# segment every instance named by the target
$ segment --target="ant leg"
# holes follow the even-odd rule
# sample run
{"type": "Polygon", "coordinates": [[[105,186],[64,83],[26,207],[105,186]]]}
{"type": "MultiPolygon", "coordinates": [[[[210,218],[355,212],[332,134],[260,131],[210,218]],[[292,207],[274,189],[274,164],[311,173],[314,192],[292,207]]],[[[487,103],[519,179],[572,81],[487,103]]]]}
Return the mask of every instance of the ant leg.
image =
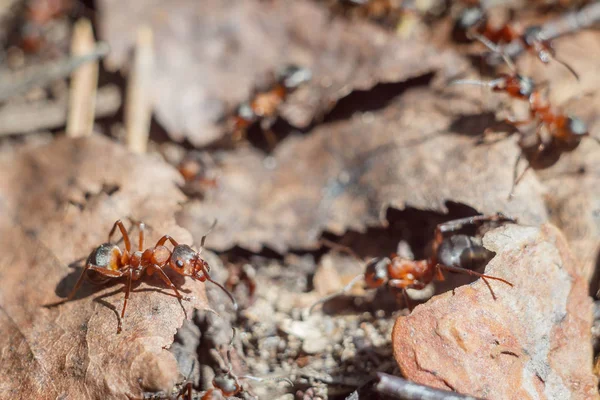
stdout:
{"type": "Polygon", "coordinates": [[[69,301],[73,299],[77,291],[80,287],[83,281],[85,274],[87,270],[92,270],[97,272],[102,275],[107,276],[111,278],[117,278],[123,275],[121,272],[108,269],[107,268],[98,266],[88,261],[81,274],[77,281],[75,286],[69,295],[66,300],[69,301]]]}
{"type": "Polygon", "coordinates": [[[443,237],[444,234],[462,229],[465,225],[472,225],[484,222],[516,222],[516,220],[498,212],[498,213],[487,215],[479,215],[468,217],[458,219],[449,221],[437,225],[435,234],[436,238],[439,237],[443,237]]]}
{"type": "Polygon", "coordinates": [[[312,314],[313,310],[317,305],[322,304],[334,298],[344,294],[348,292],[358,282],[364,279],[364,274],[360,274],[355,277],[345,286],[340,290],[325,297],[317,301],[310,306],[308,310],[308,315],[312,314]]]}
{"type": "Polygon", "coordinates": [[[338,243],[323,238],[319,240],[319,244],[329,247],[329,248],[337,251],[349,255],[357,260],[361,263],[365,261],[359,257],[350,247],[342,245],[338,243]]]}
{"type": "Polygon", "coordinates": [[[412,303],[409,298],[407,293],[406,289],[402,288],[401,291],[404,302],[406,306],[409,310],[409,312],[412,312],[413,310],[412,303]]]}
{"type": "Polygon", "coordinates": [[[468,275],[480,277],[488,287],[491,293],[494,300],[496,300],[496,297],[487,279],[490,279],[500,281],[512,287],[514,285],[508,281],[501,278],[483,274],[467,269],[459,267],[453,266],[449,266],[441,264],[437,264],[437,268],[443,269],[448,271],[466,274],[468,275]]]}
{"type": "Polygon", "coordinates": [[[144,251],[144,238],[145,224],[143,223],[139,223],[139,245],[138,250],[140,251],[144,251]]]}
{"type": "Polygon", "coordinates": [[[85,266],[75,286],[67,298],[67,302],[68,301],[72,300],[83,281],[86,271],[90,268],[92,264],[88,261],[87,261],[85,266]]]}
{"type": "Polygon", "coordinates": [[[159,276],[167,286],[168,286],[175,291],[177,298],[182,299],[180,300],[190,301],[191,299],[192,298],[188,297],[181,295],[181,294],[161,267],[155,265],[154,264],[153,269],[158,272],[159,276]]]}
{"type": "Polygon", "coordinates": [[[165,235],[161,238],[160,238],[156,244],[156,247],[161,246],[163,246],[166,242],[167,240],[170,241],[173,246],[177,246],[179,245],[177,241],[176,241],[169,235],[165,235]]]}
{"type": "Polygon", "coordinates": [[[131,290],[132,276],[132,271],[130,268],[128,271],[128,275],[127,284],[125,288],[125,297],[121,315],[121,320],[119,321],[118,332],[118,334],[121,330],[121,322],[124,317],[127,304],[131,290]]]}
{"type": "MultiPolygon", "coordinates": [[[[444,240],[445,234],[459,230],[468,225],[472,225],[484,222],[509,222],[516,223],[516,220],[499,212],[491,215],[480,215],[458,219],[445,222],[437,225],[434,235],[433,246],[434,255],[436,253],[438,248],[444,240]]],[[[443,278],[439,280],[443,280],[443,278]]]]}
{"type": "Polygon", "coordinates": [[[114,224],[109,234],[108,239],[108,243],[112,243],[111,241],[112,237],[115,232],[117,227],[119,228],[123,237],[125,246],[127,251],[130,252],[131,250],[131,245],[128,233],[123,224],[121,220],[117,220],[114,224]]]}

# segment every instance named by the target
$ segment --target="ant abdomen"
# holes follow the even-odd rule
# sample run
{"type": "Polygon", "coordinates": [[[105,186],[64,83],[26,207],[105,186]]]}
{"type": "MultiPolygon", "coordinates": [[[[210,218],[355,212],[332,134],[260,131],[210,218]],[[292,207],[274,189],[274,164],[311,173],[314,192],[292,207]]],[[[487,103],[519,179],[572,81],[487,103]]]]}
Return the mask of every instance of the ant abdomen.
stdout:
{"type": "MultiPolygon", "coordinates": [[[[96,248],[88,257],[87,262],[99,267],[105,268],[111,270],[118,270],[120,261],[121,252],[117,246],[111,243],[104,243],[96,248]]],[[[92,270],[87,270],[86,273],[88,279],[95,284],[102,284],[107,282],[111,277],[103,275],[96,271],[92,270]]]]}
{"type": "Polygon", "coordinates": [[[489,262],[495,254],[483,247],[481,239],[462,234],[457,234],[444,239],[438,249],[437,259],[440,264],[459,267],[472,270],[475,270],[489,262]]]}

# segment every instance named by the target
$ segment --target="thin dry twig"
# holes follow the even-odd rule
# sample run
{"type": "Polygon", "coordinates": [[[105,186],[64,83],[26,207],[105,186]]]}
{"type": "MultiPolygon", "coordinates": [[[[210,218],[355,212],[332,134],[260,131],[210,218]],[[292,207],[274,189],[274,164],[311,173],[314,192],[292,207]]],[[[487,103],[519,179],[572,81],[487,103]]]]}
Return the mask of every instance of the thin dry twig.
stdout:
{"type": "Polygon", "coordinates": [[[152,105],[152,95],[151,91],[154,60],[153,45],[153,34],[150,26],[141,26],[138,31],[134,63],[130,75],[127,88],[127,96],[125,108],[125,123],[127,135],[127,145],[130,150],[137,153],[146,153],[151,121],[152,105]]]}
{"type": "MultiPolygon", "coordinates": [[[[596,2],[585,7],[578,11],[570,12],[554,20],[550,21],[543,25],[540,35],[543,39],[550,40],[588,28],[600,22],[600,3],[596,2]]],[[[511,58],[515,58],[525,50],[523,42],[519,39],[508,44],[504,48],[504,53],[511,58]]],[[[503,62],[502,56],[497,53],[491,53],[485,58],[490,65],[496,65],[503,62]]]]}
{"type": "Polygon", "coordinates": [[[21,71],[17,73],[1,74],[3,77],[0,81],[0,101],[4,101],[17,95],[22,94],[35,87],[44,87],[58,79],[65,78],[82,65],[99,59],[106,55],[109,51],[109,47],[107,43],[99,41],[93,51],[88,54],[76,57],[70,56],[60,60],[40,65],[26,71],[21,71]]]}
{"type": "MultiPolygon", "coordinates": [[[[99,66],[97,60],[81,66],[73,73],[71,81],[70,91],[69,110],[66,131],[67,136],[76,137],[91,135],[93,129],[95,105],[99,66]]],[[[80,56],[92,52],[95,46],[95,42],[92,25],[88,19],[82,18],[75,23],[73,31],[72,46],[71,50],[73,56],[80,56]]]]}
{"type": "MultiPolygon", "coordinates": [[[[50,129],[60,128],[66,125],[68,104],[65,98],[58,101],[42,101],[24,104],[8,104],[0,109],[0,137],[3,136],[23,134],[50,129]]],[[[122,102],[120,88],[116,85],[108,85],[98,89],[96,96],[94,112],[97,118],[106,117],[114,115],[120,107],[122,102]]]]}
{"type": "Polygon", "coordinates": [[[433,388],[415,383],[398,377],[379,372],[377,374],[378,380],[374,387],[377,392],[391,396],[403,400],[478,400],[478,398],[453,392],[433,388]]]}

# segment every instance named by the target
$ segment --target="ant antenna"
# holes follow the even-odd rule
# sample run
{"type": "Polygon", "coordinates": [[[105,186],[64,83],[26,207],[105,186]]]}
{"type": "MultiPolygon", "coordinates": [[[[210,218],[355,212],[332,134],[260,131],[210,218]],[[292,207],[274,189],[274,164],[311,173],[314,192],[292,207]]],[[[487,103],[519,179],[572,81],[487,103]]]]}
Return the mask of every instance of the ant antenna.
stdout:
{"type": "Polygon", "coordinates": [[[580,81],[580,78],[578,73],[566,62],[561,59],[556,57],[557,56],[552,56],[553,60],[563,66],[574,76],[577,81],[580,81]]]}
{"type": "Polygon", "coordinates": [[[515,73],[517,72],[516,67],[514,63],[502,48],[492,42],[484,36],[477,33],[470,33],[471,37],[477,40],[487,47],[491,51],[500,55],[503,59],[511,71],[515,73]]]}
{"type": "Polygon", "coordinates": [[[316,306],[324,303],[349,291],[355,284],[361,280],[364,280],[364,272],[355,277],[343,288],[339,291],[325,297],[319,300],[309,307],[308,311],[308,315],[312,314],[313,311],[316,306]]]}
{"type": "Polygon", "coordinates": [[[239,307],[237,302],[231,292],[230,292],[222,285],[216,281],[211,278],[208,274],[205,274],[206,279],[210,282],[217,286],[229,297],[232,302],[235,311],[237,312],[237,311],[239,307]]]}
{"type": "Polygon", "coordinates": [[[496,87],[504,82],[504,78],[499,78],[493,80],[487,81],[472,79],[463,79],[455,80],[449,83],[449,86],[458,85],[470,85],[483,86],[487,87],[492,88],[496,87]]]}
{"type": "Polygon", "coordinates": [[[330,248],[349,255],[357,260],[361,263],[363,262],[363,259],[356,254],[352,249],[348,247],[332,241],[324,238],[320,239],[319,243],[330,248]]]}
{"type": "Polygon", "coordinates": [[[206,233],[202,236],[200,246],[198,253],[201,253],[204,247],[207,236],[209,235],[216,226],[218,221],[218,219],[215,219],[210,227],[206,233]]]}
{"type": "MultiPolygon", "coordinates": [[[[362,279],[364,279],[364,272],[355,277],[343,288],[339,291],[329,295],[323,298],[312,304],[308,310],[308,315],[312,314],[313,310],[317,305],[322,304],[334,298],[347,292],[358,282],[362,279]]],[[[352,249],[348,247],[332,241],[322,238],[319,242],[324,245],[330,248],[349,255],[354,258],[361,264],[365,261],[359,257],[352,249]]]]}

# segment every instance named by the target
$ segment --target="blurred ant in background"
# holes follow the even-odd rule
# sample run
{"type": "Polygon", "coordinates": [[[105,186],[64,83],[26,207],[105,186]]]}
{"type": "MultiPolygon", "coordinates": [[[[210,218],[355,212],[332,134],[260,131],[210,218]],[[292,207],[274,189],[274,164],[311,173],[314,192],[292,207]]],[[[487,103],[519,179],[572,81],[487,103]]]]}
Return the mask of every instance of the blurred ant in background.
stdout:
{"type": "Polygon", "coordinates": [[[229,274],[224,286],[233,293],[235,292],[236,288],[242,285],[246,287],[248,305],[250,305],[254,302],[257,283],[255,277],[255,271],[250,264],[245,264],[241,265],[235,264],[231,264],[228,269],[229,274]]]}
{"type": "MultiPolygon", "coordinates": [[[[409,300],[405,289],[423,289],[434,280],[445,281],[443,271],[459,273],[480,277],[487,286],[494,300],[496,296],[488,280],[496,280],[513,287],[512,283],[501,278],[482,274],[472,270],[486,264],[492,259],[494,254],[485,248],[479,238],[472,236],[456,233],[468,225],[482,224],[486,222],[503,223],[508,222],[516,224],[516,220],[499,213],[491,215],[483,215],[464,218],[450,221],[437,225],[432,246],[432,253],[430,257],[422,260],[411,260],[402,258],[393,253],[390,257],[374,258],[366,263],[365,272],[357,276],[341,290],[318,301],[311,306],[308,312],[312,313],[315,307],[347,292],[358,282],[363,281],[368,289],[376,289],[386,285],[391,288],[400,290],[407,304],[409,300]]],[[[361,259],[349,248],[323,239],[325,245],[348,253],[359,260],[361,259]]]]}
{"type": "MultiPolygon", "coordinates": [[[[259,382],[270,381],[284,381],[293,387],[293,383],[287,378],[260,378],[248,375],[238,376],[233,372],[233,367],[231,357],[231,353],[236,335],[236,329],[232,327],[233,333],[232,338],[228,346],[226,353],[227,369],[216,374],[212,382],[213,387],[200,395],[199,400],[225,400],[232,396],[240,395],[246,391],[241,380],[251,380],[259,382]]],[[[176,400],[192,400],[192,382],[188,382],[174,398],[176,400]]]]}
{"type": "MultiPolygon", "coordinates": [[[[515,133],[519,134],[519,146],[521,150],[514,164],[513,183],[508,197],[511,197],[516,186],[530,168],[538,169],[547,167],[554,164],[559,158],[562,153],[571,151],[578,147],[584,137],[589,137],[599,143],[599,139],[590,135],[587,125],[580,118],[565,113],[552,107],[548,99],[548,95],[539,90],[532,79],[518,74],[514,65],[508,56],[502,53],[501,49],[483,38],[479,38],[490,50],[500,53],[511,70],[512,74],[503,74],[498,78],[490,81],[472,80],[458,80],[451,83],[452,85],[461,84],[468,84],[488,87],[494,91],[507,93],[511,98],[528,101],[530,118],[524,120],[506,119],[504,122],[515,128],[510,134],[515,133]],[[518,164],[524,154],[529,163],[519,176],[518,174],[518,164]],[[520,131],[519,126],[534,125],[533,134],[520,131]]],[[[484,136],[491,131],[486,129],[484,136]]]]}
{"type": "Polygon", "coordinates": [[[185,183],[181,189],[188,197],[204,198],[205,191],[212,188],[213,189],[218,187],[218,183],[217,176],[213,172],[215,165],[214,160],[205,153],[188,153],[176,167],[184,179],[185,183]]]}
{"type": "MultiPolygon", "coordinates": [[[[210,268],[207,262],[200,257],[208,233],[202,237],[199,252],[194,251],[190,246],[176,242],[171,236],[165,235],[159,239],[155,246],[144,249],[144,233],[145,227],[144,223],[139,223],[139,242],[137,251],[132,252],[130,238],[121,220],[117,220],[110,231],[107,242],[94,249],[87,259],[86,264],[67,301],[72,300],[86,276],[94,283],[102,284],[112,279],[126,277],[125,298],[120,318],[118,322],[117,333],[121,332],[124,315],[131,290],[132,281],[140,280],[145,272],[149,275],[157,274],[162,281],[174,291],[178,299],[189,301],[189,297],[182,296],[165,272],[165,268],[169,268],[183,276],[189,276],[202,282],[209,281],[221,288],[231,300],[237,311],[237,303],[232,294],[220,284],[212,279],[209,274],[210,268]],[[113,244],[111,240],[118,227],[123,237],[125,250],[121,250],[117,245],[113,244]],[[168,240],[173,246],[173,250],[168,249],[165,245],[168,240]]],[[[211,230],[216,226],[216,221],[210,229],[211,230]]]]}
{"type": "Polygon", "coordinates": [[[383,25],[391,27],[395,27],[405,13],[411,12],[404,8],[402,0],[336,0],[332,8],[334,12],[338,12],[347,16],[354,16],[374,21],[383,25]]]}
{"type": "Polygon", "coordinates": [[[232,120],[233,130],[233,139],[236,141],[246,137],[248,129],[256,123],[259,123],[262,131],[271,148],[275,147],[276,137],[272,130],[272,127],[278,116],[279,109],[282,104],[292,92],[312,79],[312,72],[307,68],[294,65],[289,65],[281,70],[277,75],[275,83],[263,90],[256,90],[252,95],[250,100],[239,105],[232,120]]]}
{"type": "Polygon", "coordinates": [[[334,13],[344,15],[350,17],[356,17],[372,21],[385,27],[397,29],[405,17],[416,17],[428,19],[441,17],[449,8],[449,2],[445,0],[439,0],[424,2],[419,1],[395,0],[332,0],[330,8],[334,13]]]}
{"type": "MultiPolygon", "coordinates": [[[[249,375],[238,376],[233,371],[233,365],[231,357],[231,353],[236,335],[236,329],[232,328],[233,334],[226,352],[226,360],[221,360],[227,363],[227,369],[217,372],[212,382],[213,387],[196,397],[201,400],[225,400],[233,396],[239,395],[247,393],[241,380],[250,380],[258,382],[273,381],[277,382],[282,381],[293,387],[293,383],[290,379],[277,377],[269,378],[260,378],[249,375]]],[[[188,377],[178,392],[172,395],[158,395],[151,393],[146,394],[145,399],[162,400],[193,400],[193,385],[188,375],[188,377]]]]}
{"type": "Polygon", "coordinates": [[[452,33],[452,39],[458,43],[467,43],[475,40],[486,41],[498,46],[503,46],[515,41],[520,41],[524,48],[535,54],[539,60],[546,64],[553,60],[566,67],[575,78],[579,79],[577,72],[567,63],[557,58],[551,40],[544,38],[541,26],[530,26],[524,29],[513,23],[507,22],[500,26],[496,26],[490,23],[486,10],[480,4],[476,4],[463,9],[455,23],[452,33]]]}
{"type": "Polygon", "coordinates": [[[75,0],[28,0],[25,5],[25,9],[24,20],[20,29],[20,42],[19,46],[24,52],[33,53],[37,52],[47,44],[44,38],[50,23],[70,13],[75,8],[75,0]]]}

